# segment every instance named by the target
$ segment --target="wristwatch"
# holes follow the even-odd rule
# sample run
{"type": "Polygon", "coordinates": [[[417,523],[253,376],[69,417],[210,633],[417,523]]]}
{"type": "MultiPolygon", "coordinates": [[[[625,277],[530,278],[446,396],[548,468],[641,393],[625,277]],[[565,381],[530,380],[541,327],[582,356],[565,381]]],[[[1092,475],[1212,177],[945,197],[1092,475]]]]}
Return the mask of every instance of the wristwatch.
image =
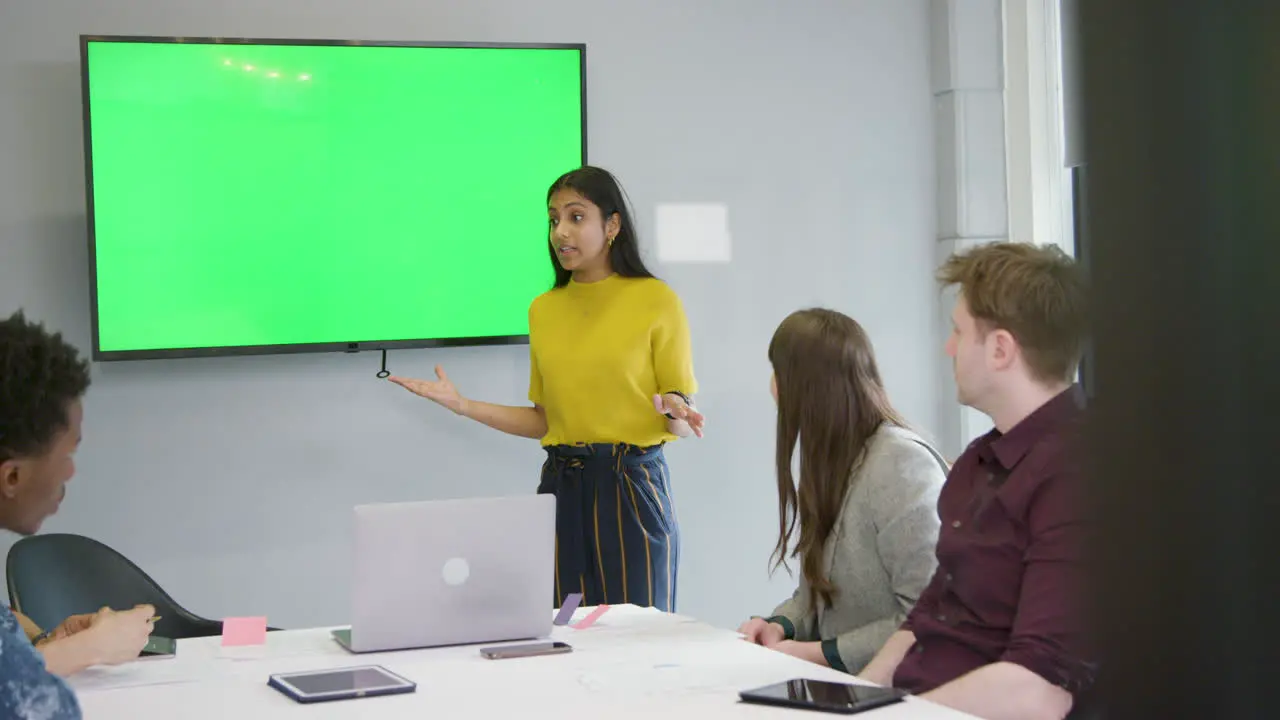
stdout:
{"type": "MultiPolygon", "coordinates": [[[[693,404],[689,397],[682,392],[673,390],[663,393],[663,395],[671,394],[680,397],[688,406],[692,408],[693,404]]],[[[668,412],[664,412],[665,416],[670,419],[676,419],[668,412]]]]}
{"type": "Polygon", "coordinates": [[[31,642],[32,646],[39,646],[39,644],[49,639],[52,633],[51,629],[42,632],[38,635],[32,638],[31,642]]]}

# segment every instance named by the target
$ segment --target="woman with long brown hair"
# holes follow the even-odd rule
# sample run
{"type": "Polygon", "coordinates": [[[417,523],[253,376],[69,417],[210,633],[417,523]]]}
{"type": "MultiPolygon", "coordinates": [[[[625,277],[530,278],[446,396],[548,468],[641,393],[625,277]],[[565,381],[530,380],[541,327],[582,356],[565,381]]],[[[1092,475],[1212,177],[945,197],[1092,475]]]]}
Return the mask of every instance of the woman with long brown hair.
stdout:
{"type": "Polygon", "coordinates": [[[946,462],[906,424],[887,398],[867,333],[853,318],[825,308],[793,312],[775,331],[768,353],[774,373],[770,387],[778,406],[776,464],[779,499],[779,536],[774,555],[774,569],[797,556],[802,573],[796,593],[766,618],[753,618],[740,628],[747,640],[850,673],[861,669],[902,622],[933,575],[939,522],[935,504],[946,474],[946,462]],[[792,466],[799,450],[799,482],[793,477],[792,466]]]}

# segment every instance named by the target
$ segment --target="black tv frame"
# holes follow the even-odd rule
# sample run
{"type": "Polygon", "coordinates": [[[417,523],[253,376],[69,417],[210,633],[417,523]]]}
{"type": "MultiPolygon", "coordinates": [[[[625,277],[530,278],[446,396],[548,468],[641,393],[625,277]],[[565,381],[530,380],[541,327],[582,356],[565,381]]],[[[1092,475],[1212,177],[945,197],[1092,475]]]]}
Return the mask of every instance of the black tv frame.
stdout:
{"type": "Polygon", "coordinates": [[[340,39],[305,39],[106,35],[80,35],[80,58],[87,229],[89,260],[92,347],[91,356],[94,361],[114,361],[298,354],[303,353],[382,351],[397,349],[415,349],[449,347],[529,344],[528,335],[491,336],[402,340],[354,340],[342,342],[110,351],[100,350],[97,274],[88,47],[91,42],[245,45],[348,46],[415,48],[550,49],[578,51],[580,62],[581,150],[582,164],[587,164],[587,60],[585,43],[526,43],[415,41],[375,41],[340,39]]]}

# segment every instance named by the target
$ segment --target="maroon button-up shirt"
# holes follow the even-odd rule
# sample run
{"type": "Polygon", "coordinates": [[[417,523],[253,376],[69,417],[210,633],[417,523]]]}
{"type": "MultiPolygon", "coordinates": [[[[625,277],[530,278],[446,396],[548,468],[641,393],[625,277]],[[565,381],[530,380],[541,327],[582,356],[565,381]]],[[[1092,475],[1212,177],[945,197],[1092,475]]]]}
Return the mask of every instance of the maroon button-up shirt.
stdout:
{"type": "Polygon", "coordinates": [[[938,507],[941,523],[935,575],[901,628],[913,632],[917,640],[895,672],[894,686],[916,693],[924,693],[983,666],[1000,661],[1018,664],[1078,696],[1093,683],[1094,667],[1087,643],[1082,599],[1085,579],[1082,563],[1086,525],[1075,441],[1082,415],[1079,389],[1073,387],[1045,404],[1003,435],[994,430],[973,442],[955,464],[941,492],[938,507]]]}

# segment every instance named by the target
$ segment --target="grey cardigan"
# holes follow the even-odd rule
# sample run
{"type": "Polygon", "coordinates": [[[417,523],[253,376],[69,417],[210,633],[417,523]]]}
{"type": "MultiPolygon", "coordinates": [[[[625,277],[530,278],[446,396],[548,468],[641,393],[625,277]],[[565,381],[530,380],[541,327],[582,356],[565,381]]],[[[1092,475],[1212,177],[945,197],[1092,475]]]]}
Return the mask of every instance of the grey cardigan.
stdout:
{"type": "Polygon", "coordinates": [[[831,607],[819,607],[816,615],[810,608],[810,589],[804,578],[792,597],[777,608],[770,620],[783,626],[789,639],[823,642],[824,657],[834,669],[858,673],[901,624],[936,571],[935,549],[940,525],[937,510],[938,495],[946,477],[946,463],[917,435],[904,429],[885,425],[873,435],[863,458],[855,470],[839,517],[825,546],[825,569],[836,590],[831,607]]]}

